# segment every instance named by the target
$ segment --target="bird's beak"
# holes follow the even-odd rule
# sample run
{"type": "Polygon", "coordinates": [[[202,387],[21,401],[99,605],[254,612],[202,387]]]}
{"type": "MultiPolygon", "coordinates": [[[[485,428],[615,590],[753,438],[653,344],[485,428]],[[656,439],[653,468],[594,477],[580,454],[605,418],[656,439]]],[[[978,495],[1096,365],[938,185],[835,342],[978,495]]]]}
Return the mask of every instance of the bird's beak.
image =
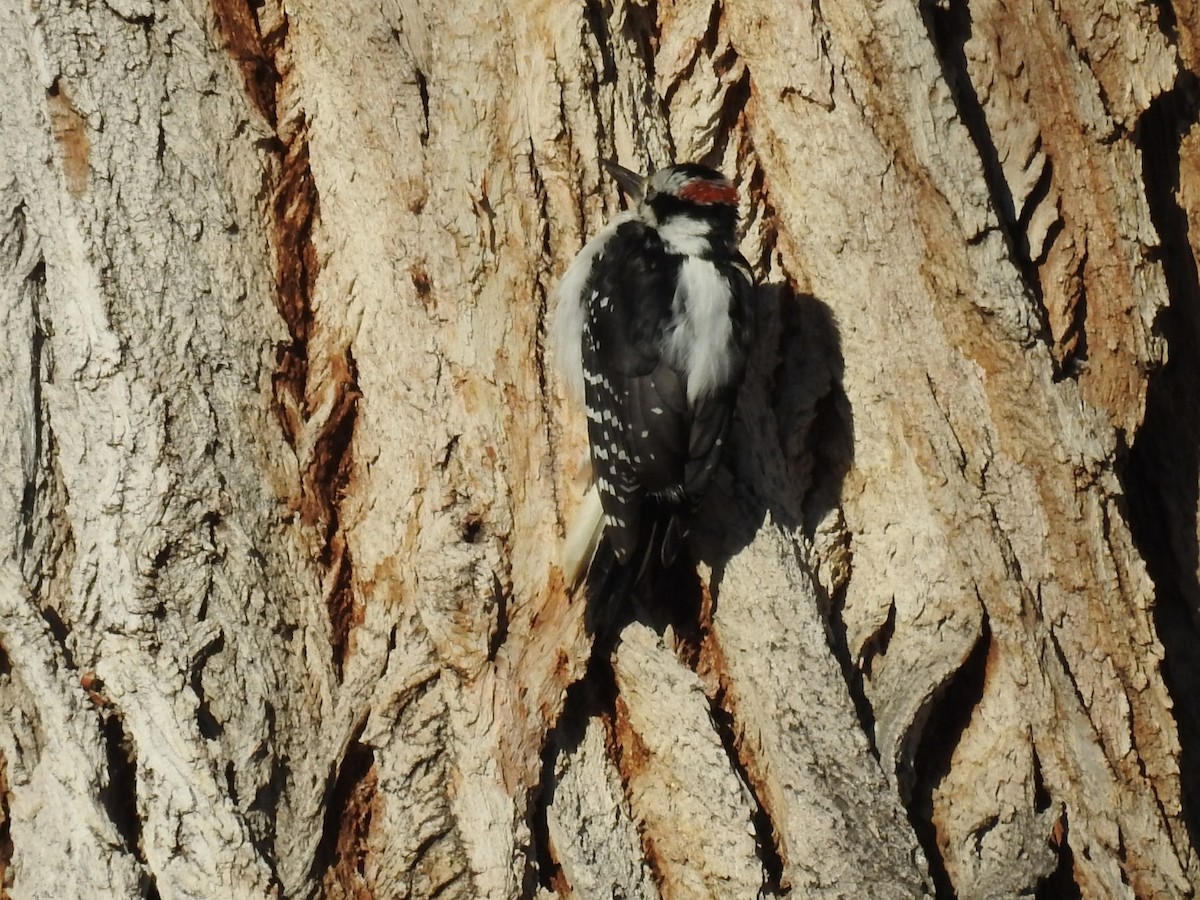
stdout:
{"type": "Polygon", "coordinates": [[[636,203],[642,200],[645,192],[646,178],[610,160],[601,160],[602,165],[610,172],[622,190],[632,202],[636,203]]]}

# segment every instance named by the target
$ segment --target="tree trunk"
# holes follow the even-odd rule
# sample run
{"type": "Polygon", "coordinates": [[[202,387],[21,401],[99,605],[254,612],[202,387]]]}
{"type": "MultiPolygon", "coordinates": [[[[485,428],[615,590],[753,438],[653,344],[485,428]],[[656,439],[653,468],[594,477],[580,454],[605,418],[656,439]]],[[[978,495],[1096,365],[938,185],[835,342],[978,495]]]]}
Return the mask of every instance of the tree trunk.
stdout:
{"type": "Polygon", "coordinates": [[[110,0],[104,3],[6,2],[0,12],[0,384],[0,521],[9,525],[0,576],[0,895],[23,897],[847,897],[1190,897],[1200,880],[1192,833],[1200,824],[1200,551],[1200,281],[1200,59],[1191,0],[1140,6],[1061,1],[614,3],[433,4],[110,0]],[[544,341],[558,275],[619,204],[599,157],[648,170],[671,159],[712,163],[742,185],[745,253],[758,271],[758,335],[727,466],[701,511],[687,559],[615,615],[620,633],[595,641],[557,566],[562,531],[583,494],[583,415],[562,400],[544,341]]]}

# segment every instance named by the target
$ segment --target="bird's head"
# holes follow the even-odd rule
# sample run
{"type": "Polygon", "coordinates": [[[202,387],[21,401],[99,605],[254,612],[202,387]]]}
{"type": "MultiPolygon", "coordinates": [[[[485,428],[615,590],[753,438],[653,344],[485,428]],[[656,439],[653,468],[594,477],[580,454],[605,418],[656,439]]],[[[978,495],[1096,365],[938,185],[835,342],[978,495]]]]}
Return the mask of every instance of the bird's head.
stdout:
{"type": "Polygon", "coordinates": [[[638,214],[650,224],[661,228],[681,219],[688,220],[713,238],[733,242],[736,224],[738,196],[737,188],[717,170],[695,163],[673,164],[644,177],[609,160],[603,160],[604,166],[613,176],[632,203],[637,205],[638,214]]]}

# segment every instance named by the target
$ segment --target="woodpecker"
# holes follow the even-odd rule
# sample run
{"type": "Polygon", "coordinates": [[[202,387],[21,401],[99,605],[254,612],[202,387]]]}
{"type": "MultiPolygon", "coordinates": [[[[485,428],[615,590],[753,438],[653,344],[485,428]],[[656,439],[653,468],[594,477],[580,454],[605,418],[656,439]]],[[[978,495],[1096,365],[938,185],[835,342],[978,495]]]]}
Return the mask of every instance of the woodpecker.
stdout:
{"type": "Polygon", "coordinates": [[[607,160],[603,163],[630,200],[630,209],[616,216],[581,251],[560,280],[552,339],[559,370],[570,392],[586,412],[593,483],[563,550],[563,569],[569,586],[594,581],[595,570],[632,572],[626,586],[641,578],[651,564],[670,565],[676,556],[691,516],[716,473],[731,422],[751,340],[753,278],[748,264],[736,249],[737,188],[718,171],[698,164],[674,164],[644,177],[607,160]]]}

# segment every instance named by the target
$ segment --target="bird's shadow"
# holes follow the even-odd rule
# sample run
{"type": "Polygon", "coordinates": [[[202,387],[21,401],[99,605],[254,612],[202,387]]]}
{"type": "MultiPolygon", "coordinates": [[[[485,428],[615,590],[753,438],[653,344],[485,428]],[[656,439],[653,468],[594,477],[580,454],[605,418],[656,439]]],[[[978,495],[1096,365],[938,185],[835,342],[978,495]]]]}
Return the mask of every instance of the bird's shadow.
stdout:
{"type": "MultiPolygon", "coordinates": [[[[725,463],[693,519],[687,554],[639,595],[614,625],[637,619],[661,632],[670,625],[678,636],[698,635],[715,610],[726,565],[751,543],[768,518],[783,530],[812,538],[818,526],[840,505],[842,485],[853,461],[854,431],[852,410],[842,385],[844,363],[838,326],[830,308],[813,295],[795,292],[787,283],[760,284],[756,294],[756,337],[742,389],[725,463]],[[704,562],[712,572],[706,589],[696,573],[696,561],[704,562]]],[[[835,642],[839,639],[836,613],[830,620],[835,642]]]]}

